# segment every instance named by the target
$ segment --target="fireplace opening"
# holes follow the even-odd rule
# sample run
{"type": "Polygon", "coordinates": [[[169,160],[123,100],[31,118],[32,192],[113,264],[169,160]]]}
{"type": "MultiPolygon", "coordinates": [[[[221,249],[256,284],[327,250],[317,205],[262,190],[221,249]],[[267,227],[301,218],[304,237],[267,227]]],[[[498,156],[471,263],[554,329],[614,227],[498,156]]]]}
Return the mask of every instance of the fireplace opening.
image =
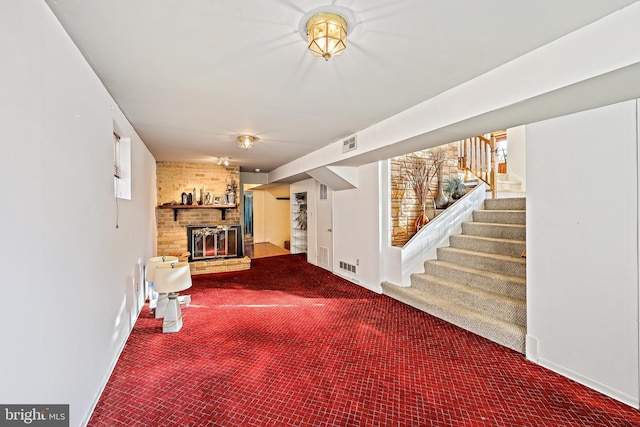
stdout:
{"type": "Polygon", "coordinates": [[[197,226],[187,226],[188,250],[190,254],[189,261],[195,261],[209,259],[234,258],[241,258],[243,255],[241,233],[241,229],[240,225],[199,225],[197,226]]]}

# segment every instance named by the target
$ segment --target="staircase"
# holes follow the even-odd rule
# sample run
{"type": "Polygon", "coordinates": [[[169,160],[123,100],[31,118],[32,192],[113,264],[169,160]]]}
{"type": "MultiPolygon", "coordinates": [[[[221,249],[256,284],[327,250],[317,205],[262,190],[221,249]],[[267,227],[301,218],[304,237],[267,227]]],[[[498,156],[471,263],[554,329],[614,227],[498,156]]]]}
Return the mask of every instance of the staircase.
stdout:
{"type": "Polygon", "coordinates": [[[525,190],[522,188],[523,184],[521,180],[510,177],[508,173],[497,173],[497,198],[520,198],[525,196],[525,190]]]}
{"type": "Polygon", "coordinates": [[[462,223],[462,234],[450,236],[450,246],[437,249],[437,259],[425,261],[425,272],[412,275],[410,287],[401,287],[388,283],[382,284],[384,294],[521,353],[525,352],[526,318],[526,263],[522,255],[525,249],[525,198],[505,198],[501,199],[487,199],[483,210],[474,211],[472,222],[462,223]]]}

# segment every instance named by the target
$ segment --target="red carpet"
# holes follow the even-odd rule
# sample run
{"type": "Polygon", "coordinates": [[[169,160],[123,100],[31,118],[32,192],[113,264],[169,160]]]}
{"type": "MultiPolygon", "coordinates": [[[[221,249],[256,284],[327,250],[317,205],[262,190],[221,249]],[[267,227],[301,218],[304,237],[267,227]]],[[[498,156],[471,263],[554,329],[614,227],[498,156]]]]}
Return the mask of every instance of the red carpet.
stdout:
{"type": "Polygon", "coordinates": [[[93,426],[555,426],[640,426],[640,412],[527,361],[523,356],[381,295],[366,290],[307,263],[300,255],[290,255],[252,260],[251,271],[194,276],[191,306],[183,310],[184,328],[176,334],[161,334],[161,321],[150,317],[148,308],[144,309],[88,425],[93,426]]]}

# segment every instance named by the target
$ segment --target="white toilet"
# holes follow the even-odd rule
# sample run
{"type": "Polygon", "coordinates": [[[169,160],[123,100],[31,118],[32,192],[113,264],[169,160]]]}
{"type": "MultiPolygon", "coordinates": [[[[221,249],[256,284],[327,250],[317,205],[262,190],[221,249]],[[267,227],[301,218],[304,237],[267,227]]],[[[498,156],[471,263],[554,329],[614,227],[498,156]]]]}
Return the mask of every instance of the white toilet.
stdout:
{"type": "Polygon", "coordinates": [[[178,257],[174,256],[159,256],[150,258],[148,264],[145,279],[149,284],[150,291],[149,292],[149,306],[150,310],[155,310],[155,318],[162,318],[168,301],[166,293],[160,295],[155,287],[155,272],[158,265],[165,263],[175,263],[179,261],[178,257]]]}
{"type": "Polygon", "coordinates": [[[163,333],[177,332],[181,329],[183,324],[180,304],[178,298],[178,293],[187,289],[192,285],[189,262],[171,262],[169,263],[160,263],[156,266],[154,286],[158,293],[167,295],[163,319],[163,333]]]}

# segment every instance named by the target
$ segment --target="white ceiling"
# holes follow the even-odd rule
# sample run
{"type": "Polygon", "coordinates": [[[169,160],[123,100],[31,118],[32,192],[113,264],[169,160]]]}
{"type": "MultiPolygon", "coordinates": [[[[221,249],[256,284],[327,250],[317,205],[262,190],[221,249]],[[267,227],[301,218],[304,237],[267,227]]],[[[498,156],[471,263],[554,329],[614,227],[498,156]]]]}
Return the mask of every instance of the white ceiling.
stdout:
{"type": "Polygon", "coordinates": [[[330,3],[322,0],[45,0],[72,38],[157,160],[215,162],[218,156],[227,156],[245,172],[258,168],[266,172],[359,131],[630,4],[638,0],[333,0],[330,5],[348,9],[353,13],[345,53],[326,62],[310,54],[299,28],[308,12],[330,3]],[[258,137],[255,148],[246,151],[236,147],[236,136],[247,132],[258,137]]]}

